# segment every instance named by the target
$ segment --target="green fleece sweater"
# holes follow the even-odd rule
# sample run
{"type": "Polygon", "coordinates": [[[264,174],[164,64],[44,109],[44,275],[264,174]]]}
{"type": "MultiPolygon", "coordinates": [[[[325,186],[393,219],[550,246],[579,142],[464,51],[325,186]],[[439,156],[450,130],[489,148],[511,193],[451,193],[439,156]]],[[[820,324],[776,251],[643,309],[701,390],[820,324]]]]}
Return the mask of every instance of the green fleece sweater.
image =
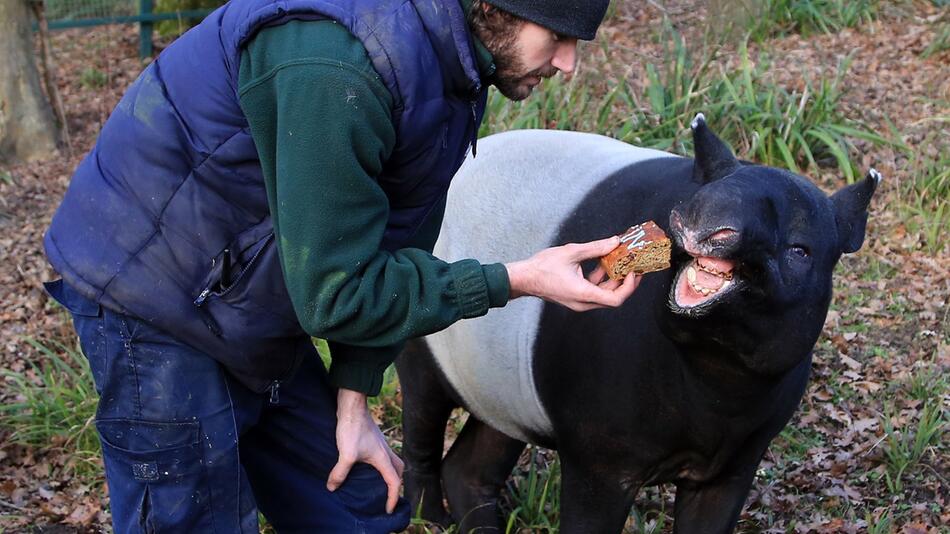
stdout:
{"type": "MultiPolygon", "coordinates": [[[[472,259],[447,264],[430,254],[439,232],[443,209],[436,209],[409,247],[390,253],[379,249],[388,216],[388,201],[376,180],[397,139],[392,121],[393,98],[374,69],[362,44],[343,27],[332,21],[294,21],[260,31],[243,51],[239,75],[239,94],[260,158],[285,281],[300,323],[310,335],[328,340],[332,357],[330,380],[336,386],[376,395],[381,387],[383,374],[408,339],[438,331],[461,319],[485,314],[490,307],[505,306],[509,297],[508,273],[502,264],[483,265],[472,259]]],[[[481,45],[477,53],[484,72],[491,72],[491,58],[481,45]]]]}

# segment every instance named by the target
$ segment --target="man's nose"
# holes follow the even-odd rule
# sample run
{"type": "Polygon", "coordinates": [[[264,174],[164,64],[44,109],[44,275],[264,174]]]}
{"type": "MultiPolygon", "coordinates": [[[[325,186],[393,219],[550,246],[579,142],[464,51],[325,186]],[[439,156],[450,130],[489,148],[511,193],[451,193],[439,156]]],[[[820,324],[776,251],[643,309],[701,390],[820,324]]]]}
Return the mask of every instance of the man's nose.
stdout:
{"type": "Polygon", "coordinates": [[[570,74],[574,71],[576,60],[577,39],[571,38],[562,38],[559,42],[553,58],[550,64],[565,74],[570,74]]]}

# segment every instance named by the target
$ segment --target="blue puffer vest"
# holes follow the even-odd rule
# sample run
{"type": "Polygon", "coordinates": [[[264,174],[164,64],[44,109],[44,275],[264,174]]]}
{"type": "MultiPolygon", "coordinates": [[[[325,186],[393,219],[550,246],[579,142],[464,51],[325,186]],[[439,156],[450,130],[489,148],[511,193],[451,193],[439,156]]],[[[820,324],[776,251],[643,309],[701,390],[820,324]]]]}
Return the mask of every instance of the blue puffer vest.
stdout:
{"type": "Polygon", "coordinates": [[[46,256],[65,281],[84,295],[112,309],[142,318],[217,359],[244,383],[258,392],[291,374],[311,342],[300,327],[285,288],[272,229],[260,162],[236,93],[241,49],[259,29],[297,19],[335,19],[363,43],[373,64],[395,99],[396,145],[378,181],[390,201],[390,215],[382,247],[393,251],[408,240],[443,197],[476,134],[484,110],[486,93],[480,81],[468,28],[459,0],[231,0],[166,49],[133,83],[102,129],[97,144],[79,166],[45,237],[46,256]]]}

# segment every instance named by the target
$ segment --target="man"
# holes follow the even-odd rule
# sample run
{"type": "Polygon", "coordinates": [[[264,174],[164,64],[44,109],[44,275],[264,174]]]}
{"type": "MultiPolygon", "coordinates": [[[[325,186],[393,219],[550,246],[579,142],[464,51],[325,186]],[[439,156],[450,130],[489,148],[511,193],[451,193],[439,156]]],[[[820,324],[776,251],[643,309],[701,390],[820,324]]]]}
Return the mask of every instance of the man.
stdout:
{"type": "Polygon", "coordinates": [[[402,466],[368,413],[365,396],[379,393],[383,372],[408,338],[427,334],[523,295],[537,296],[580,310],[619,305],[635,290],[637,279],[607,282],[601,269],[584,278],[578,262],[605,254],[619,243],[616,237],[544,250],[524,261],[487,265],[469,259],[449,264],[429,255],[439,230],[447,187],[470,145],[473,155],[489,82],[511,99],[524,99],[544,77],[573,70],[577,38],[592,39],[608,1],[581,2],[420,0],[416,1],[232,0],[165,50],[127,91],[79,168],[45,238],[47,256],[64,279],[48,285],[49,292],[70,310],[100,395],[97,417],[116,532],[256,532],[258,507],[279,532],[387,532],[406,528],[411,510],[398,496],[402,466]],[[327,373],[313,348],[310,335],[328,339],[333,363],[327,373]]]}

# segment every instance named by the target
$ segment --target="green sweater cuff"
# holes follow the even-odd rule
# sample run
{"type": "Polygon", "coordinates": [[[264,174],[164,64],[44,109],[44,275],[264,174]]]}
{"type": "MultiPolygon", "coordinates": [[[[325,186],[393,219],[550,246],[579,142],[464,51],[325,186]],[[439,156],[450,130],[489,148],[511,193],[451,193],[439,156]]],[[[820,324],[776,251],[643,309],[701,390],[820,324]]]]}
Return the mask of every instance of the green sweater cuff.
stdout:
{"type": "Polygon", "coordinates": [[[370,396],[378,395],[382,387],[385,371],[402,349],[403,344],[377,348],[355,346],[328,342],[331,356],[331,363],[329,371],[329,381],[333,387],[347,389],[360,392],[370,396]]]}
{"type": "Polygon", "coordinates": [[[462,319],[481,316],[487,313],[490,304],[486,277],[481,264],[475,259],[465,259],[450,264],[449,271],[452,277],[457,306],[462,319]]]}
{"type": "Polygon", "coordinates": [[[488,290],[489,306],[493,308],[505,306],[509,300],[510,296],[510,283],[507,269],[504,264],[496,263],[497,264],[484,265],[483,270],[488,290]]]}

